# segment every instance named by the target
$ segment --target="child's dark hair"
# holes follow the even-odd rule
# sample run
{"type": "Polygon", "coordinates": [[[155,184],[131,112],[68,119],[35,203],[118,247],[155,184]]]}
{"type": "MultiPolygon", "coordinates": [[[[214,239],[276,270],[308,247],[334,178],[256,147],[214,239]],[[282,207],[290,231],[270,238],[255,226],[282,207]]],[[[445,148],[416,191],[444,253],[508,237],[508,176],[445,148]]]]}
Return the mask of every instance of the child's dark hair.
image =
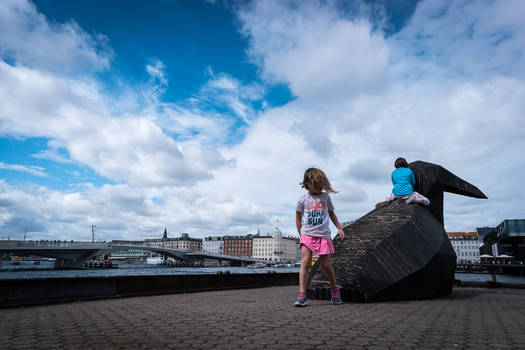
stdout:
{"type": "Polygon", "coordinates": [[[395,164],[395,168],[399,168],[401,167],[408,168],[408,164],[406,160],[404,158],[400,157],[396,159],[395,164]]]}
{"type": "Polygon", "coordinates": [[[327,192],[338,193],[332,187],[325,173],[321,170],[317,168],[310,168],[305,171],[303,181],[299,184],[305,189],[309,190],[313,187],[318,188],[327,192]]]}

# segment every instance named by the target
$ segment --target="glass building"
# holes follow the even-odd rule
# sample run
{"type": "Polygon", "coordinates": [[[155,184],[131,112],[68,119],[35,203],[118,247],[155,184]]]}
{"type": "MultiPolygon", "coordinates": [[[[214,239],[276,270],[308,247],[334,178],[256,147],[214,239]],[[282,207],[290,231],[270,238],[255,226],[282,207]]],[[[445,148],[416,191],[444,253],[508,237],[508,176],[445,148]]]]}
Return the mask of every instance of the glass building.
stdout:
{"type": "Polygon", "coordinates": [[[496,230],[497,230],[497,238],[516,237],[525,237],[525,219],[517,219],[515,220],[505,220],[497,226],[496,230]]]}

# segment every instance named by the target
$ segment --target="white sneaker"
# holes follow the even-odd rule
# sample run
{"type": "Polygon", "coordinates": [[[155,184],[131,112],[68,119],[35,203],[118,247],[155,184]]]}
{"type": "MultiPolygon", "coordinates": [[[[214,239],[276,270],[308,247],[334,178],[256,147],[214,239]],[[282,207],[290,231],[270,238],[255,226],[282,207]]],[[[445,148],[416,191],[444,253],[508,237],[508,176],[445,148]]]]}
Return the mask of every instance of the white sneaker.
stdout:
{"type": "Polygon", "coordinates": [[[408,204],[409,204],[415,200],[416,198],[416,194],[413,194],[411,195],[407,198],[405,202],[408,204]]]}

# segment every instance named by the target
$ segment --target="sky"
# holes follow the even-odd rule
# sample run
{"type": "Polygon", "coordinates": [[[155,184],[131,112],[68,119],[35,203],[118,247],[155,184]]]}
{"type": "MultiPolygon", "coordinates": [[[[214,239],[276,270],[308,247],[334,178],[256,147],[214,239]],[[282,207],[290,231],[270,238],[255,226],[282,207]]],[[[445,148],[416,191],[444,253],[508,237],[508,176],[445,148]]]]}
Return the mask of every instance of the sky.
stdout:
{"type": "Polygon", "coordinates": [[[277,227],[286,234],[295,236],[295,204],[304,191],[299,184],[306,169],[313,166],[323,169],[338,193],[332,195],[336,214],[342,222],[359,219],[390,194],[393,163],[398,156],[438,164],[479,188],[489,199],[476,199],[446,193],[443,207],[446,231],[472,231],[481,226],[495,226],[505,219],[525,218],[525,156],[525,3],[520,0],[463,0],[233,1],[209,0],[103,1],[3,0],[0,6],[0,239],[32,239],[91,240],[91,225],[96,225],[96,240],[160,238],[165,227],[172,238],[184,233],[200,238],[212,235],[268,233],[277,227]]]}

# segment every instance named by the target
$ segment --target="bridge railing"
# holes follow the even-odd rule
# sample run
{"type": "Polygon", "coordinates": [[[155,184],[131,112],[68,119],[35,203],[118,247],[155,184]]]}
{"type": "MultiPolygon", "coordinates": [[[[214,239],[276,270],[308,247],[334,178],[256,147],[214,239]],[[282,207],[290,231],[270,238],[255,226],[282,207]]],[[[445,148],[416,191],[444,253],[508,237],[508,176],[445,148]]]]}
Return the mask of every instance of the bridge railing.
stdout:
{"type": "Polygon", "coordinates": [[[56,240],[52,241],[46,240],[36,240],[34,241],[30,240],[22,241],[4,240],[0,242],[0,247],[7,248],[11,247],[24,248],[55,248],[90,247],[102,249],[108,247],[111,243],[101,242],[95,242],[69,241],[62,241],[56,240]]]}

